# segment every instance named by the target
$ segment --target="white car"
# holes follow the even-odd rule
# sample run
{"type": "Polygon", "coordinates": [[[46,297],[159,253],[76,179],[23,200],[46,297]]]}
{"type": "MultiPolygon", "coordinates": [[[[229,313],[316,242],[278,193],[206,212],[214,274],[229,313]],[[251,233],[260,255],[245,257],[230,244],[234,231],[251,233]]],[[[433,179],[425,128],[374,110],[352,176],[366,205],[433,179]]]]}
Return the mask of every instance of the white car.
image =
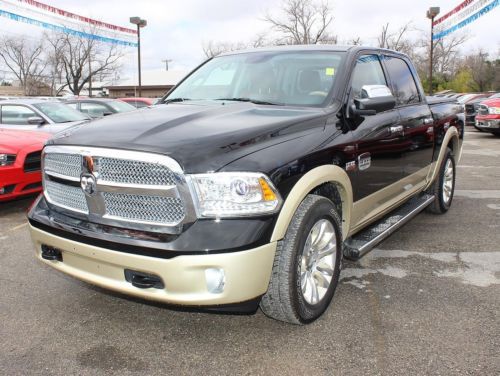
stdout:
{"type": "Polygon", "coordinates": [[[18,100],[5,100],[0,102],[0,128],[26,130],[41,131],[51,133],[56,133],[69,127],[89,120],[88,116],[60,102],[35,99],[20,99],[18,100]]]}

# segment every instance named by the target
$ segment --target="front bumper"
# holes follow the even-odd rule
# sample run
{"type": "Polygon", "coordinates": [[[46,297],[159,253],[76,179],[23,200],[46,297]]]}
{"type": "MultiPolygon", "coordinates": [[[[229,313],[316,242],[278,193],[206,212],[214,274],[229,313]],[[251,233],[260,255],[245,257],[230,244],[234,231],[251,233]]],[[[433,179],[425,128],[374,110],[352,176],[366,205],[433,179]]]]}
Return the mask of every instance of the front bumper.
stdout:
{"type": "Polygon", "coordinates": [[[476,117],[476,124],[475,124],[477,128],[487,131],[493,131],[500,132],[500,116],[487,116],[479,117],[480,116],[476,117]]]}
{"type": "Polygon", "coordinates": [[[36,249],[36,255],[42,262],[76,278],[105,288],[136,297],[177,305],[210,307],[223,305],[236,304],[253,300],[263,295],[267,290],[271,274],[276,247],[276,243],[270,243],[253,249],[231,253],[179,256],[169,259],[164,259],[120,252],[94,246],[59,237],[34,227],[30,226],[31,235],[36,249]],[[164,289],[152,288],[140,289],[125,280],[125,268],[161,277],[164,284],[164,289]],[[212,293],[208,291],[205,272],[209,268],[223,269],[225,274],[225,287],[222,293],[212,293]],[[58,248],[62,255],[62,261],[48,261],[41,257],[42,245],[58,248]]]}

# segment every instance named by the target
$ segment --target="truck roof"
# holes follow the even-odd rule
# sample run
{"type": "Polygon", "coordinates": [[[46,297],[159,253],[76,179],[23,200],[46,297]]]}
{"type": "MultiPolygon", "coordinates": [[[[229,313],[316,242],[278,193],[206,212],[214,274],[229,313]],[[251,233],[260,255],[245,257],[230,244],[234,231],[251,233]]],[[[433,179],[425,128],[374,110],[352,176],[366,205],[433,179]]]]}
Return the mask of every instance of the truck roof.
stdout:
{"type": "Polygon", "coordinates": [[[313,45],[288,45],[252,48],[234,51],[223,53],[218,56],[232,55],[239,54],[255,52],[276,52],[291,51],[289,52],[298,51],[315,51],[350,52],[355,52],[361,50],[373,50],[389,52],[407,56],[403,53],[378,47],[369,46],[351,45],[344,45],[318,44],[313,45]]]}

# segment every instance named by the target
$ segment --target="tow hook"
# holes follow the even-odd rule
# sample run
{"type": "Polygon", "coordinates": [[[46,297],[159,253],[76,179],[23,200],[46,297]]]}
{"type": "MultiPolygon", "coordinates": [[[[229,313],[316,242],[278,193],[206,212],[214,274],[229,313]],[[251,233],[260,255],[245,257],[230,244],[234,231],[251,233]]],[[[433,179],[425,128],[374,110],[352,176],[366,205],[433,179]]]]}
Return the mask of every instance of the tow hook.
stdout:
{"type": "Polygon", "coordinates": [[[42,245],[41,248],[41,257],[46,260],[54,261],[58,261],[62,262],[63,260],[62,253],[59,249],[46,245],[42,245]]]}
{"type": "Polygon", "coordinates": [[[161,278],[154,275],[128,269],[125,269],[124,273],[126,281],[130,283],[135,287],[143,289],[149,288],[164,289],[164,284],[161,278]]]}

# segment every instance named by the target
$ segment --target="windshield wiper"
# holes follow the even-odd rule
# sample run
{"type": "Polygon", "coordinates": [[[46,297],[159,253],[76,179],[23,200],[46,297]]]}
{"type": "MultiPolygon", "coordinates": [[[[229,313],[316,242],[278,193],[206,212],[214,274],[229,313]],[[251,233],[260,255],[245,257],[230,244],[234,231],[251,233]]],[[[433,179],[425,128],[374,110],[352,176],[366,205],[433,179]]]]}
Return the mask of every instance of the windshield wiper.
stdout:
{"type": "Polygon", "coordinates": [[[285,104],[283,103],[266,101],[249,98],[235,97],[233,98],[219,98],[214,100],[229,101],[249,102],[254,104],[271,105],[284,106],[285,104]]]}
{"type": "Polygon", "coordinates": [[[166,100],[160,103],[164,104],[172,103],[177,102],[182,102],[192,100],[189,98],[174,98],[170,99],[166,99],[166,100]]]}

